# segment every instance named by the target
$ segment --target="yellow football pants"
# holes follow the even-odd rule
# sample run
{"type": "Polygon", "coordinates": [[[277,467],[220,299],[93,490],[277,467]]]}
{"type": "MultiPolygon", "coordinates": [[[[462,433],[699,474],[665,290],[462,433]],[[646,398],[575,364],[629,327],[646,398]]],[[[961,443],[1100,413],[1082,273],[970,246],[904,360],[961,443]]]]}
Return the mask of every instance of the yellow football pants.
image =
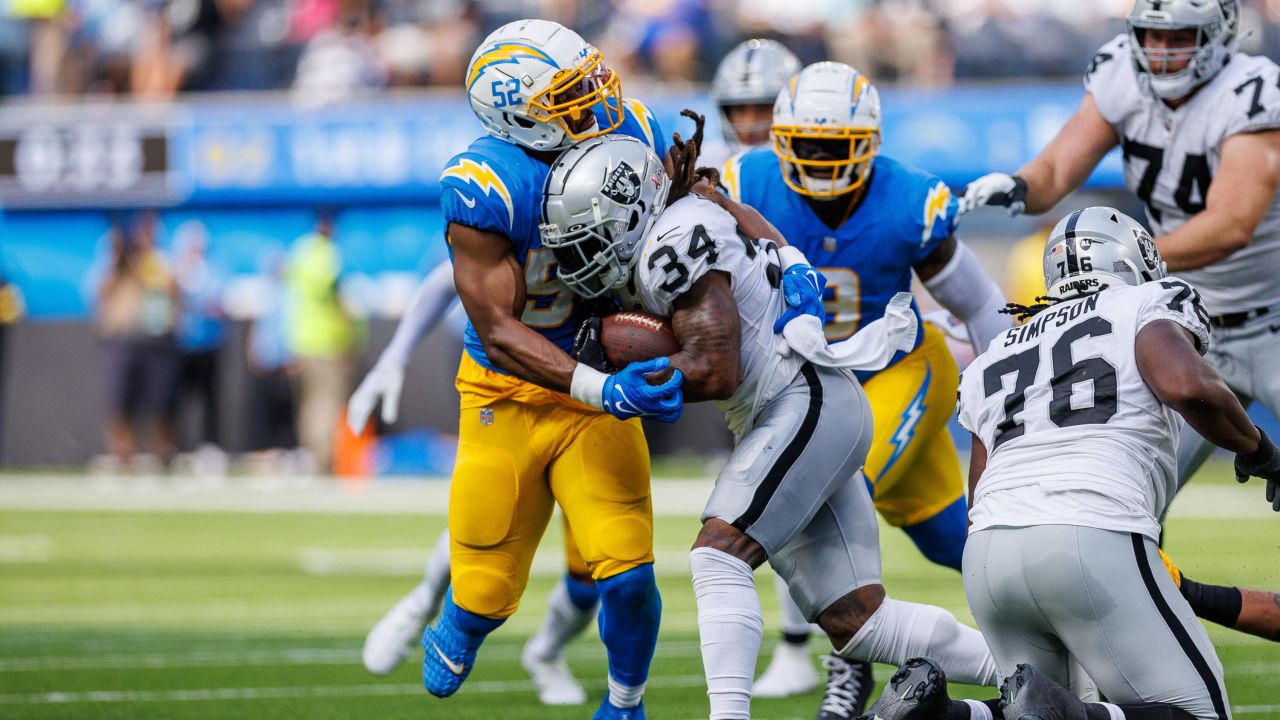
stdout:
{"type": "Polygon", "coordinates": [[[648,453],[639,420],[623,421],[575,402],[568,397],[486,369],[464,355],[457,378],[461,410],[458,452],[450,494],[451,564],[454,601],[462,608],[484,617],[503,618],[515,612],[528,580],[530,566],[555,504],[559,504],[592,578],[603,579],[653,561],[652,538],[653,532],[648,453]]]}
{"type": "Polygon", "coordinates": [[[864,472],[872,486],[875,505],[888,524],[899,527],[914,525],[929,519],[964,495],[965,487],[956,450],[946,424],[954,411],[958,382],[958,368],[941,332],[927,323],[922,323],[924,337],[921,346],[893,366],[877,374],[864,384],[874,417],[873,443],[864,472]]]}

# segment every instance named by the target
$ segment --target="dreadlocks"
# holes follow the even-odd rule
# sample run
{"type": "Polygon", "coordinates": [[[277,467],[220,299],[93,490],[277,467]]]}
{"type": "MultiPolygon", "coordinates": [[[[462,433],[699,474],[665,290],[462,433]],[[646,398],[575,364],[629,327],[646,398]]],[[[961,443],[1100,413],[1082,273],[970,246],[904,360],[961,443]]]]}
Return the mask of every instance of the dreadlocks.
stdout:
{"type": "Polygon", "coordinates": [[[687,195],[705,176],[696,166],[703,139],[705,117],[685,108],[680,115],[692,119],[695,123],[695,132],[688,141],[683,140],[678,132],[673,133],[672,144],[666,157],[670,160],[672,184],[668,196],[667,204],[670,205],[687,195]]]}
{"type": "Polygon", "coordinates": [[[1000,313],[1014,316],[1019,322],[1023,322],[1053,305],[1064,301],[1065,299],[1051,296],[1039,296],[1034,298],[1037,303],[1030,306],[1023,305],[1011,302],[1007,304],[1003,309],[999,310],[1000,313]]]}

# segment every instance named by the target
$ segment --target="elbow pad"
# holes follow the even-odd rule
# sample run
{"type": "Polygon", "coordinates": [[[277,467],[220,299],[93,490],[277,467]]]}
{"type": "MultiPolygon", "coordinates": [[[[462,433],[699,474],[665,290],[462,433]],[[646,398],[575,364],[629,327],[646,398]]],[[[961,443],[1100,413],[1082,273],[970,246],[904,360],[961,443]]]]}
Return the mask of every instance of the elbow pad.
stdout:
{"type": "Polygon", "coordinates": [[[963,242],[957,241],[955,254],[941,271],[923,284],[936,301],[967,326],[975,351],[980,354],[985,351],[990,343],[997,335],[1013,326],[1012,318],[999,312],[1006,305],[1007,301],[1001,290],[985,272],[975,254],[963,242]]]}

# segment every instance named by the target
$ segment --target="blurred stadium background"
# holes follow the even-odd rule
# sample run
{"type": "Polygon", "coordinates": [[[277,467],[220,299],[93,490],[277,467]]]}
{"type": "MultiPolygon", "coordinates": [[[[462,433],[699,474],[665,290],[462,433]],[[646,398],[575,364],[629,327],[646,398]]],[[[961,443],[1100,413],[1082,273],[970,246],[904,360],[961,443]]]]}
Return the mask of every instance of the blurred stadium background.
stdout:
{"type": "MultiPolygon", "coordinates": [[[[648,102],[668,132],[691,130],[677,113],[688,106],[708,115],[713,146],[720,136],[705,85],[722,53],[747,36],[778,38],[807,62],[830,58],[855,64],[880,85],[885,111],[884,154],[937,173],[957,191],[988,170],[1014,170],[1050,139],[1081,98],[1080,75],[1096,48],[1123,28],[1124,0],[0,0],[0,470],[0,716],[125,717],[355,715],[359,707],[393,714],[423,707],[407,671],[387,690],[289,691],[275,686],[373,687],[358,671],[357,644],[364,631],[411,581],[442,521],[443,483],[362,482],[391,475],[438,480],[449,473],[457,411],[452,381],[460,346],[446,326],[428,336],[409,367],[399,423],[353,438],[333,418],[333,460],[296,449],[297,382],[304,376],[350,390],[384,345],[419,279],[446,257],[436,180],[444,162],[481,132],[459,88],[466,61],[485,34],[510,19],[545,16],[573,27],[598,45],[623,78],[624,92],[648,102]],[[289,310],[317,281],[303,278],[318,232],[339,250],[332,314],[343,326],[319,331],[289,310]],[[122,299],[104,288],[125,260],[141,266],[142,294],[122,299]],[[353,510],[386,502],[404,515],[293,514],[315,501],[353,510]],[[113,408],[151,408],[152,427],[123,424],[113,408]],[[327,573],[307,564],[307,558],[338,562],[327,573]],[[126,348],[122,337],[140,332],[149,340],[126,348]],[[331,467],[348,482],[324,480],[331,467]],[[157,687],[169,695],[130,696],[157,687]]],[[[1239,552],[1266,531],[1259,518],[1233,523],[1230,487],[1216,488],[1193,503],[1201,513],[1175,523],[1175,546],[1220,575],[1201,579],[1277,586],[1276,541],[1239,552]]],[[[1012,296],[1025,297],[1039,272],[1038,234],[1058,217],[1013,218],[985,209],[963,219],[960,232],[1012,296]]],[[[702,710],[690,595],[680,578],[697,502],[672,511],[661,532],[673,565],[663,570],[678,658],[658,659],[690,718],[702,710]]],[[[730,443],[714,407],[693,407],[678,425],[648,427],[659,474],[695,480],[667,491],[698,494],[730,443]]],[[[506,665],[483,678],[492,692],[427,711],[429,717],[479,717],[533,702],[515,664],[516,622],[506,665]]],[[[962,612],[959,584],[892,539],[886,565],[907,596],[931,597],[962,612]]],[[[1280,1],[1244,0],[1247,51],[1280,57],[1280,1]]],[[[1062,207],[1104,203],[1142,212],[1124,188],[1116,154],[1062,207]]],[[[1224,652],[1229,676],[1276,677],[1271,647],[1233,638],[1241,649],[1224,652]]],[[[1280,717],[1260,679],[1242,697],[1256,717],[1280,717]]],[[[790,706],[765,704],[763,717],[801,716],[790,706]]],[[[601,654],[583,648],[574,665],[586,670],[601,654]]],[[[528,625],[546,588],[531,586],[528,625]]],[[[553,717],[531,706],[523,717],[553,717]]]]}

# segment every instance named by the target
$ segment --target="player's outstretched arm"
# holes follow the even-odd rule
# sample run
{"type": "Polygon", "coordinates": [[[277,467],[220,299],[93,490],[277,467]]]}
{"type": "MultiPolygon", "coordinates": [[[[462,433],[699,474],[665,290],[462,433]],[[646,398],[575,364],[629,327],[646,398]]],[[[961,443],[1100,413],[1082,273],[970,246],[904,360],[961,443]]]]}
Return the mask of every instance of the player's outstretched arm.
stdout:
{"type": "Polygon", "coordinates": [[[1182,415],[1189,425],[1211,443],[1238,454],[1247,454],[1257,450],[1262,439],[1260,432],[1249,419],[1239,401],[1219,375],[1201,356],[1195,346],[1192,334],[1171,320],[1154,320],[1140,329],[1135,342],[1135,353],[1140,374],[1159,400],[1182,415]]]}
{"type": "Polygon", "coordinates": [[[1167,264],[1170,272],[1200,268],[1221,260],[1249,244],[1259,223],[1268,211],[1280,185],[1280,129],[1263,132],[1233,135],[1223,143],[1220,163],[1207,192],[1204,209],[1168,235],[1155,238],[1161,257],[1167,264]]]}
{"type": "Polygon", "coordinates": [[[972,251],[952,235],[942,241],[935,250],[913,269],[932,297],[958,320],[965,323],[971,343],[978,354],[984,352],[994,337],[1012,327],[1012,318],[999,311],[1008,303],[1002,291],[987,274],[972,251]]]}
{"type": "Polygon", "coordinates": [[[1043,151],[1012,176],[1001,173],[993,173],[980,178],[969,185],[959,203],[960,213],[968,212],[982,205],[1009,206],[1011,214],[1027,213],[1038,214],[1049,210],[1071,192],[1081,186],[1106,153],[1119,143],[1116,134],[1100,113],[1091,93],[1086,93],[1077,110],[1043,151]]]}
{"type": "Polygon", "coordinates": [[[727,275],[720,271],[710,271],[695,281],[688,291],[676,299],[673,305],[672,327],[682,349],[670,357],[671,367],[682,371],[685,377],[683,388],[687,400],[692,401],[729,399],[738,388],[741,378],[740,318],[727,275]]]}
{"type": "Polygon", "coordinates": [[[453,252],[454,282],[468,316],[490,360],[501,369],[522,379],[559,392],[569,392],[577,362],[549,340],[523,324],[519,317],[526,301],[524,277],[509,240],[501,235],[451,223],[448,232],[453,252]]]}
{"type": "Polygon", "coordinates": [[[352,432],[358,434],[363,430],[375,406],[381,401],[382,406],[381,419],[387,423],[394,423],[398,416],[398,405],[402,390],[404,371],[415,348],[422,338],[438,324],[456,295],[454,284],[452,263],[446,260],[425,276],[417,288],[408,308],[397,325],[394,335],[372,368],[354,391],[348,404],[347,423],[352,432]]]}

